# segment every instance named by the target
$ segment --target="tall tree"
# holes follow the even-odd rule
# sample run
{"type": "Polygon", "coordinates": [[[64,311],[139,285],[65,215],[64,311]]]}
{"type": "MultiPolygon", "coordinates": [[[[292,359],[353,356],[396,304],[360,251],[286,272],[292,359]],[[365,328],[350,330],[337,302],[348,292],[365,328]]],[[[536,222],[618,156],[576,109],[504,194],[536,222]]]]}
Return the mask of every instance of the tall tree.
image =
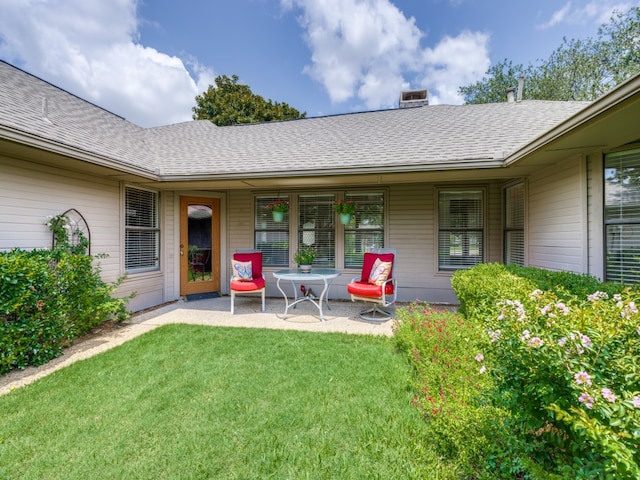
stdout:
{"type": "Polygon", "coordinates": [[[596,39],[570,40],[564,38],[562,44],[544,61],[539,60],[537,65],[514,65],[507,59],[490,67],[483,79],[473,84],[461,87],[459,91],[466,103],[484,103],[506,101],[506,88],[517,87],[519,75],[524,75],[526,79],[522,93],[522,99],[557,100],[593,100],[626,79],[640,71],[640,7],[633,7],[625,13],[616,12],[611,18],[609,23],[601,26],[596,39]]]}
{"type": "Polygon", "coordinates": [[[215,78],[215,86],[210,85],[208,89],[200,95],[196,95],[196,105],[193,109],[193,120],[209,119],[218,126],[225,126],[237,124],[255,123],[303,118],[307,117],[305,112],[301,113],[296,109],[283,102],[274,102],[252,92],[249,86],[238,83],[239,77],[235,74],[230,78],[224,74],[215,78]]]}

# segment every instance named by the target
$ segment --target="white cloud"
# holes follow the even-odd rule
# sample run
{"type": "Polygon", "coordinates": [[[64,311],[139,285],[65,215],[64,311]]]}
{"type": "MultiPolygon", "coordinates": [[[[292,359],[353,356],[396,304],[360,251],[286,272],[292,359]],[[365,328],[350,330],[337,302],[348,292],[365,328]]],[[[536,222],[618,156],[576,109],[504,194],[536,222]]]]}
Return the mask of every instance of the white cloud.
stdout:
{"type": "Polygon", "coordinates": [[[488,36],[482,33],[464,32],[456,37],[445,37],[434,47],[425,49],[421,45],[424,35],[417,26],[414,18],[406,18],[402,12],[388,0],[280,0],[285,9],[300,8],[303,12],[299,22],[305,31],[305,39],[312,53],[312,64],[306,67],[305,72],[324,86],[332,102],[339,103],[356,98],[368,109],[396,107],[400,91],[410,88],[429,88],[432,102],[462,103],[462,98],[457,95],[458,87],[481,79],[490,64],[487,48],[488,36]]]}
{"type": "Polygon", "coordinates": [[[106,108],[142,126],[153,126],[190,120],[195,96],[212,83],[213,73],[193,63],[193,70],[198,78],[194,81],[182,60],[137,43],[136,0],[111,0],[107,2],[88,2],[84,0],[47,1],[39,0],[10,0],[0,3],[0,56],[51,82],[79,96],[106,108]]]}
{"type": "Polygon", "coordinates": [[[466,31],[455,37],[444,37],[433,49],[427,48],[424,53],[425,63],[425,74],[423,82],[430,89],[430,103],[435,104],[439,103],[454,104],[463,103],[463,98],[458,93],[459,86],[468,85],[482,78],[490,65],[488,47],[489,35],[485,33],[466,31]]]}
{"type": "MultiPolygon", "coordinates": [[[[567,2],[563,7],[553,13],[549,20],[538,26],[541,29],[545,29],[555,27],[562,24],[575,25],[581,25],[594,24],[598,26],[609,22],[614,12],[625,12],[635,5],[630,2],[619,2],[608,0],[598,0],[576,5],[573,1],[567,2]]],[[[637,7],[638,2],[634,3],[637,7]]]]}

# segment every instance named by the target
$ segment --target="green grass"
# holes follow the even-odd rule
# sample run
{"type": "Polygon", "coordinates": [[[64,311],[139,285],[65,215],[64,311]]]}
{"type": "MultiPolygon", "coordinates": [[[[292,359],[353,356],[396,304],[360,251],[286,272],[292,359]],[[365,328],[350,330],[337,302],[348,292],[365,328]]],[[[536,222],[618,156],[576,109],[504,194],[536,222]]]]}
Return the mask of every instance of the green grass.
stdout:
{"type": "Polygon", "coordinates": [[[290,479],[443,479],[454,478],[454,468],[443,464],[429,447],[426,425],[410,402],[412,394],[409,388],[410,367],[395,350],[391,339],[384,337],[176,325],[159,328],[108,352],[74,364],[0,398],[0,478],[5,479],[290,479]]]}

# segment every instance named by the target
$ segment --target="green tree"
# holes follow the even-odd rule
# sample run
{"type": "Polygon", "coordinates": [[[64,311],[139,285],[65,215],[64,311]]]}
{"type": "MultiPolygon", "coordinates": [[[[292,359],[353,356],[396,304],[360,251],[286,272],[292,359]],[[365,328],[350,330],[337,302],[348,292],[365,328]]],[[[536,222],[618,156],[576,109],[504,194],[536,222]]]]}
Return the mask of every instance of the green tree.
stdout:
{"type": "Polygon", "coordinates": [[[617,12],[611,17],[610,22],[601,26],[595,39],[589,38],[582,40],[564,38],[562,44],[545,60],[538,60],[538,64],[514,65],[507,59],[490,67],[483,79],[470,85],[461,87],[459,91],[466,103],[473,104],[506,101],[506,89],[512,87],[517,88],[519,75],[524,75],[526,79],[521,95],[523,99],[552,100],[593,100],[631,76],[640,72],[640,7],[634,7],[623,13],[617,12]]]}
{"type": "Polygon", "coordinates": [[[193,120],[209,119],[218,126],[225,126],[238,124],[255,123],[303,118],[307,117],[305,112],[301,113],[294,108],[283,102],[274,102],[252,92],[249,86],[238,83],[239,78],[236,74],[230,78],[224,74],[215,78],[215,86],[211,85],[203,94],[196,96],[196,105],[193,109],[193,120]]]}

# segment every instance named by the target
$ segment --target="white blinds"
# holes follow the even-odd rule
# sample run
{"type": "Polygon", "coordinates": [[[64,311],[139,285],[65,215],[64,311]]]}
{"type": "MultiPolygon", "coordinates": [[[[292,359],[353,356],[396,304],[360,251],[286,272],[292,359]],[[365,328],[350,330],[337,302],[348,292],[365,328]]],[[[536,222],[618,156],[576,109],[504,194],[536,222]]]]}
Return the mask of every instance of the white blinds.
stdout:
{"type": "Polygon", "coordinates": [[[289,262],[289,225],[290,213],[286,213],[281,222],[276,222],[268,206],[273,204],[277,201],[284,202],[289,202],[289,197],[285,196],[262,196],[255,199],[254,233],[255,237],[254,242],[255,248],[263,252],[263,265],[270,266],[288,266],[289,262]]]}
{"type": "Polygon", "coordinates": [[[130,272],[159,269],[160,233],[159,227],[158,202],[159,196],[157,192],[127,187],[125,191],[125,271],[130,272]]]}
{"type": "Polygon", "coordinates": [[[525,186],[523,182],[505,189],[505,214],[504,247],[504,262],[507,264],[516,264],[522,266],[525,264],[525,240],[524,236],[525,214],[525,186]]]}
{"type": "Polygon", "coordinates": [[[605,156],[604,190],[605,202],[604,215],[606,239],[606,280],[628,283],[640,283],[640,149],[610,154],[605,156]]]}
{"type": "Polygon", "coordinates": [[[332,194],[325,194],[323,195],[300,195],[298,198],[298,245],[309,245],[314,247],[318,254],[313,264],[319,266],[335,267],[335,214],[333,208],[333,203],[336,197],[332,194]]]}
{"type": "Polygon", "coordinates": [[[344,268],[362,268],[363,254],[373,248],[384,248],[384,194],[380,192],[365,193],[359,192],[345,195],[344,200],[353,202],[356,206],[356,213],[352,216],[350,224],[344,226],[344,268]]]}
{"type": "Polygon", "coordinates": [[[439,227],[438,240],[438,257],[440,270],[454,270],[468,267],[481,263],[483,259],[484,219],[483,190],[440,190],[438,194],[438,223],[439,227]]]}

